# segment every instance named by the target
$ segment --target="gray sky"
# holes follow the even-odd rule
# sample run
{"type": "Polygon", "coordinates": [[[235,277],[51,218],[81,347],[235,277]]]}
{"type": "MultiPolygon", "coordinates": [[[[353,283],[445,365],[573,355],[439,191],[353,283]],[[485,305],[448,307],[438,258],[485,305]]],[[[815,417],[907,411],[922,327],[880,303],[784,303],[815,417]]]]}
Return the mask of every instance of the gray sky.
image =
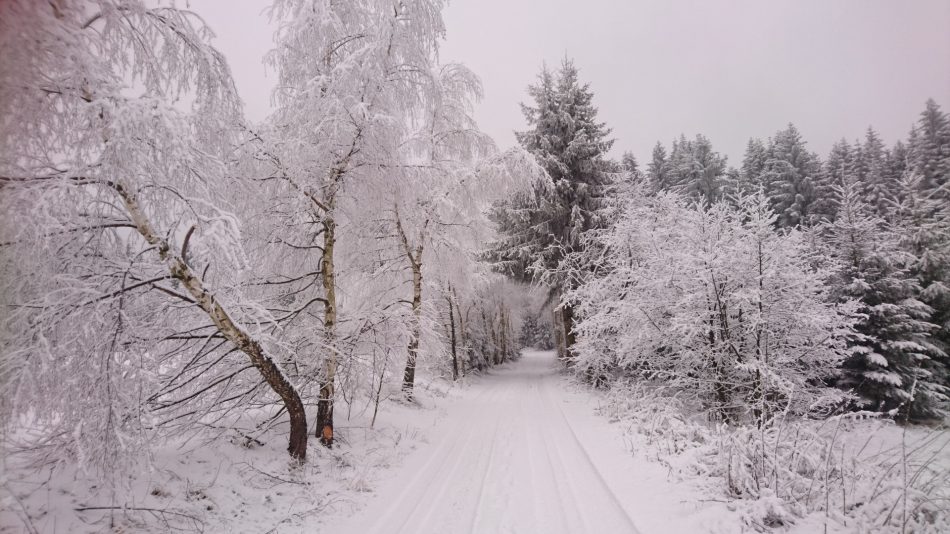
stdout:
{"type": "MultiPolygon", "coordinates": [[[[708,135],[716,149],[728,155],[730,165],[739,165],[748,137],[767,138],[790,121],[797,125],[812,149],[824,157],[833,142],[842,137],[854,140],[872,124],[889,144],[905,137],[928,97],[934,97],[945,111],[950,111],[950,0],[885,1],[881,0],[711,1],[661,0],[454,0],[444,12],[448,32],[441,59],[464,62],[482,78],[486,95],[475,113],[480,125],[503,148],[515,143],[512,131],[525,128],[518,104],[526,99],[525,87],[534,81],[543,61],[555,67],[565,55],[575,58],[583,80],[590,82],[601,117],[614,131],[616,155],[631,149],[644,164],[657,139],[667,144],[679,133],[708,135]]],[[[203,16],[218,36],[215,43],[229,59],[250,119],[259,121],[268,113],[275,75],[265,71],[261,56],[272,47],[271,27],[262,12],[266,1],[191,0],[191,8],[203,16]]]]}

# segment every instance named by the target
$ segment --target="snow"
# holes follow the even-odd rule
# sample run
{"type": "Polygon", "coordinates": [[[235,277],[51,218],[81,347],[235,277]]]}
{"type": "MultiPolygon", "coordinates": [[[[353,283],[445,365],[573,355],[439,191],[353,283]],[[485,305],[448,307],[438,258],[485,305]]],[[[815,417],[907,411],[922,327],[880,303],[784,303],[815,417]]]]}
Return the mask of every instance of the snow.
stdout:
{"type": "Polygon", "coordinates": [[[440,63],[443,0],[332,2],[273,0],[274,51],[265,58],[279,79],[273,114],[260,124],[245,122],[227,59],[209,43],[213,33],[196,13],[154,0],[0,1],[0,214],[0,405],[0,532],[611,532],[950,532],[950,441],[946,376],[950,215],[947,201],[950,118],[930,99],[906,143],[888,149],[870,127],[864,141],[839,143],[823,163],[791,123],[766,142],[752,139],[741,169],[730,169],[705,135],[674,140],[669,157],[659,142],[646,174],[631,155],[613,161],[609,126],[598,120],[594,94],[569,57],[530,86],[518,148],[501,154],[473,119],[482,83],[465,65],[440,63]],[[517,349],[532,343],[556,346],[572,363],[564,370],[552,353],[517,349]]]}
{"type": "Polygon", "coordinates": [[[413,453],[376,493],[364,511],[330,525],[327,531],[344,534],[383,533],[609,533],[734,532],[737,523],[720,517],[725,508],[718,504],[701,504],[698,488],[670,481],[667,470],[660,465],[632,457],[625,451],[619,430],[594,412],[599,398],[586,391],[576,391],[559,373],[560,366],[551,352],[525,351],[521,359],[493,371],[445,409],[450,416],[432,433],[430,445],[413,453]]]}
{"type": "Polygon", "coordinates": [[[644,384],[619,385],[603,397],[602,413],[620,426],[626,448],[635,456],[665,467],[677,490],[666,501],[683,498],[697,506],[697,520],[693,525],[673,526],[668,532],[743,532],[789,531],[798,534],[817,532],[858,533],[947,532],[950,524],[943,504],[950,494],[950,435],[944,427],[901,426],[875,412],[844,414],[824,420],[790,418],[768,428],[714,424],[678,399],[661,393],[644,384]]]}
{"type": "Polygon", "coordinates": [[[876,352],[869,352],[866,356],[867,362],[884,368],[888,367],[888,362],[886,358],[882,355],[876,352]]]}
{"type": "Polygon", "coordinates": [[[352,512],[376,483],[377,477],[425,442],[425,431],[444,415],[433,399],[445,396],[445,382],[435,380],[417,389],[422,406],[389,402],[382,405],[375,429],[368,426],[373,410],[353,405],[352,418],[347,418],[349,404],[337,402],[339,446],[329,451],[312,439],[304,467],[291,466],[286,450],[286,430],[267,435],[262,442],[244,446],[242,437],[219,437],[207,443],[200,440],[170,442],[156,451],[150,470],[143,467],[134,478],[119,483],[115,490],[95,480],[95,473],[83,473],[73,464],[53,470],[33,468],[14,455],[4,459],[0,479],[0,534],[40,531],[44,533],[97,533],[107,531],[138,532],[276,533],[321,532],[324,517],[352,512]]]}
{"type": "MultiPolygon", "coordinates": [[[[821,512],[795,518],[782,499],[766,490],[755,500],[726,496],[721,480],[708,468],[715,453],[684,419],[665,417],[650,422],[622,417],[608,396],[567,379],[552,352],[526,351],[520,359],[454,384],[441,379],[421,379],[415,403],[384,403],[375,428],[369,428],[370,411],[355,406],[351,419],[338,423],[339,445],[330,451],[312,443],[304,468],[289,466],[281,434],[248,448],[239,439],[214,441],[212,445],[171,443],[156,453],[153,470],[130,481],[127,488],[114,492],[72,467],[54,471],[15,469],[17,458],[5,458],[0,533],[22,532],[26,523],[39,532],[102,532],[109,527],[139,532],[183,531],[365,534],[430,533],[607,533],[656,534],[699,533],[722,534],[763,530],[762,518],[778,519],[796,534],[818,531],[845,533],[870,531],[872,514],[889,507],[886,500],[853,519],[828,517],[821,512]],[[648,425],[667,425],[664,436],[648,425]],[[117,507],[78,511],[85,507],[117,507]]],[[[947,472],[950,467],[946,436],[912,428],[906,436],[899,427],[873,420],[852,422],[842,439],[866,461],[895,453],[905,439],[909,450],[930,449],[925,455],[947,472]]],[[[339,403],[341,417],[350,406],[339,403]]],[[[872,487],[876,480],[857,480],[872,487]]]]}
{"type": "Polygon", "coordinates": [[[0,533],[22,532],[27,523],[40,532],[100,533],[110,525],[139,532],[164,532],[171,528],[204,532],[346,533],[614,533],[737,532],[738,518],[721,503],[708,501],[699,485],[671,480],[671,471],[660,463],[628,454],[620,427],[596,413],[602,398],[565,378],[552,352],[525,351],[522,358],[455,385],[439,380],[424,380],[417,391],[418,404],[384,403],[374,430],[368,427],[369,410],[337,425],[341,443],[331,451],[312,443],[304,468],[289,467],[280,434],[252,447],[219,439],[210,446],[172,442],[155,454],[153,470],[134,479],[114,493],[71,466],[53,471],[16,469],[16,458],[5,459],[4,507],[0,514],[0,533]],[[75,510],[86,507],[112,507],[116,510],[75,510]]]}
{"type": "MultiPolygon", "coordinates": [[[[586,386],[564,383],[562,387],[562,409],[584,449],[618,500],[643,534],[705,533],[714,534],[736,533],[745,530],[738,514],[722,499],[708,490],[707,480],[683,478],[670,464],[650,455],[646,448],[633,446],[622,426],[601,416],[604,400],[601,394],[589,390],[586,386]]],[[[694,461],[687,458],[685,464],[694,461]]]]}

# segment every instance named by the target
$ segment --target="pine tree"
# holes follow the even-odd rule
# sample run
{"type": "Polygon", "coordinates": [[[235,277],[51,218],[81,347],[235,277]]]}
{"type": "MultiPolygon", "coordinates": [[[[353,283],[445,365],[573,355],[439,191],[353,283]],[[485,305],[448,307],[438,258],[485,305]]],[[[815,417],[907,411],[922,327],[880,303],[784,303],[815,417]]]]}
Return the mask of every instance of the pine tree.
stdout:
{"type": "Polygon", "coordinates": [[[762,185],[762,176],[765,170],[768,154],[766,146],[760,139],[752,138],[748,142],[741,169],[741,179],[744,186],[744,192],[751,194],[758,190],[762,185]]]}
{"type": "Polygon", "coordinates": [[[939,414],[939,405],[946,400],[947,389],[933,371],[945,354],[930,339],[937,327],[930,320],[932,309],[917,298],[921,288],[909,269],[907,255],[897,250],[897,236],[884,220],[873,215],[872,209],[861,201],[855,187],[846,186],[841,193],[841,204],[835,221],[826,227],[830,254],[840,263],[838,290],[840,300],[858,300],[860,318],[855,327],[857,332],[850,344],[850,355],[843,365],[840,386],[854,390],[860,397],[862,407],[884,411],[900,409],[901,413],[917,418],[939,414]]]}
{"type": "Polygon", "coordinates": [[[546,323],[537,315],[532,313],[527,315],[524,319],[519,336],[518,343],[520,347],[533,348],[541,350],[550,350],[554,348],[550,329],[546,323]]]}
{"type": "MultiPolygon", "coordinates": [[[[944,113],[933,99],[929,99],[920,117],[909,142],[910,158],[913,168],[921,177],[921,188],[925,190],[935,190],[945,186],[950,180],[950,118],[944,113]]],[[[950,192],[944,191],[939,195],[944,198],[950,198],[950,192]]]]}
{"type": "Polygon", "coordinates": [[[654,192],[668,189],[670,186],[668,179],[668,162],[667,153],[662,143],[657,142],[652,153],[652,159],[648,167],[647,176],[654,192]]]}
{"type": "Polygon", "coordinates": [[[821,166],[815,189],[815,201],[812,212],[815,220],[833,221],[839,209],[840,202],[839,193],[852,179],[852,168],[854,156],[851,146],[844,138],[833,145],[827,159],[821,166]]]}
{"type": "Polygon", "coordinates": [[[643,177],[642,171],[640,170],[638,161],[633,153],[628,151],[622,155],[620,165],[620,170],[625,173],[630,181],[637,182],[641,181],[643,177]]]}
{"type": "Polygon", "coordinates": [[[752,185],[744,181],[742,172],[734,167],[729,167],[722,179],[721,193],[720,198],[736,206],[738,201],[742,197],[750,195],[757,191],[752,185]]]}
{"type": "Polygon", "coordinates": [[[667,188],[681,193],[688,198],[694,201],[709,205],[718,200],[722,194],[722,189],[725,184],[726,158],[713,150],[710,140],[702,135],[697,135],[692,141],[681,135],[678,141],[674,141],[667,171],[667,188]]]}
{"type": "Polygon", "coordinates": [[[911,172],[908,166],[910,152],[906,144],[901,141],[897,141],[894,145],[885,155],[884,170],[885,182],[891,185],[891,198],[888,207],[888,211],[893,211],[895,204],[903,201],[905,192],[904,183],[909,176],[911,172]]]}
{"type": "Polygon", "coordinates": [[[794,125],[789,124],[787,128],[776,133],[768,148],[768,158],[765,163],[762,178],[766,193],[771,200],[773,209],[778,216],[778,226],[783,227],[794,227],[810,221],[815,197],[815,183],[820,167],[820,162],[817,156],[807,151],[805,142],[794,125]]]}
{"type": "MultiPolygon", "coordinates": [[[[931,322],[939,327],[933,334],[933,341],[944,354],[950,353],[950,205],[934,193],[920,190],[920,177],[909,173],[901,183],[901,201],[897,206],[893,215],[899,230],[901,248],[909,253],[913,259],[909,269],[921,286],[920,299],[932,308],[931,322]]],[[[950,363],[945,356],[942,360],[934,361],[931,370],[945,385],[950,386],[950,363]]]]}
{"type": "MultiPolygon", "coordinates": [[[[597,110],[593,104],[593,93],[588,85],[579,80],[578,70],[572,61],[565,59],[556,75],[543,67],[537,84],[528,88],[534,104],[521,106],[530,130],[515,134],[521,146],[533,155],[551,178],[551,188],[536,188],[533,194],[520,196],[496,207],[493,215],[502,236],[490,246],[489,259],[499,268],[519,279],[545,282],[557,294],[577,286],[577,274],[567,268],[564,259],[581,248],[581,235],[587,230],[607,226],[604,194],[611,183],[611,164],[605,157],[613,142],[609,137],[610,131],[603,123],[597,121],[597,110]]],[[[561,302],[560,307],[564,333],[565,348],[570,349],[574,342],[572,306],[561,302]]]]}
{"type": "Polygon", "coordinates": [[[896,181],[891,181],[892,176],[887,172],[887,161],[890,156],[879,136],[870,126],[866,133],[865,140],[858,153],[853,169],[854,176],[859,193],[864,203],[871,207],[878,216],[884,216],[887,212],[897,194],[898,185],[896,181]]]}

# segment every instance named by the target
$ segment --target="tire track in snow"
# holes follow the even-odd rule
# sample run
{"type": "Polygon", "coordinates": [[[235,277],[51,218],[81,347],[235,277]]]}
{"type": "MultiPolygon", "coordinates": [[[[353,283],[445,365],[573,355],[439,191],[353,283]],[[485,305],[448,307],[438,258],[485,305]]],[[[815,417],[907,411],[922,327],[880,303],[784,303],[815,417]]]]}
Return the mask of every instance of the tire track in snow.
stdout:
{"type": "MultiPolygon", "coordinates": [[[[467,443],[470,439],[462,440],[458,430],[461,425],[459,420],[448,418],[448,423],[450,428],[446,428],[446,438],[437,443],[434,451],[417,451],[429,453],[423,463],[414,467],[408,483],[402,486],[402,489],[376,517],[375,521],[367,528],[362,527],[352,532],[388,534],[392,532],[392,523],[398,522],[400,526],[396,532],[402,532],[414,512],[425,503],[420,493],[425,493],[432,479],[445,478],[439,476],[445,463],[451,458],[451,451],[457,447],[460,441],[467,443]]],[[[477,403],[493,392],[493,388],[486,388],[471,399],[477,403]]],[[[391,483],[398,486],[403,477],[398,475],[391,483]]]]}
{"type": "MultiPolygon", "coordinates": [[[[528,425],[523,425],[527,457],[529,467],[532,496],[532,509],[535,520],[539,523],[551,520],[551,516],[546,516],[544,512],[540,489],[545,486],[548,479],[550,480],[550,487],[557,489],[557,483],[553,466],[546,445],[545,435],[536,428],[532,429],[528,425]],[[546,468],[542,469],[538,463],[542,453],[544,455],[546,468]]],[[[567,517],[563,507],[557,507],[555,525],[548,526],[543,532],[553,532],[557,525],[567,525],[567,517]]],[[[539,400],[539,386],[542,378],[540,375],[530,383],[529,389],[534,400],[539,400]]],[[[519,403],[522,420],[526,421],[530,419],[525,403],[519,403]]]]}
{"type": "MultiPolygon", "coordinates": [[[[542,400],[542,404],[545,408],[545,422],[544,427],[549,445],[546,452],[550,458],[556,458],[556,465],[552,461],[552,470],[561,481],[559,486],[566,488],[567,500],[562,497],[562,501],[575,503],[574,507],[570,507],[572,521],[568,523],[568,532],[591,532],[590,526],[585,519],[585,514],[576,505],[580,502],[578,493],[575,489],[579,482],[572,477],[571,467],[565,460],[559,443],[563,438],[562,433],[555,430],[561,430],[556,423],[557,422],[550,410],[551,403],[543,392],[539,392],[539,396],[542,400]]],[[[593,489],[584,487],[585,492],[593,489]]]]}
{"type": "Polygon", "coordinates": [[[590,472],[594,473],[602,486],[607,490],[606,492],[610,497],[614,505],[623,515],[627,520],[631,528],[636,530],[635,524],[629,516],[614,492],[610,488],[603,475],[593,462],[587,450],[583,445],[560,404],[552,400],[564,425],[570,433],[572,441],[581,452],[590,472]]]}
{"type": "Polygon", "coordinates": [[[342,534],[449,534],[544,533],[637,534],[636,528],[578,438],[560,404],[556,389],[559,385],[553,354],[528,352],[522,359],[488,375],[450,406],[444,424],[433,433],[433,442],[412,453],[395,477],[381,488],[369,507],[338,528],[328,530],[342,534]]]}
{"type": "Polygon", "coordinates": [[[427,503],[435,504],[440,495],[444,495],[448,486],[454,482],[454,477],[465,458],[465,453],[471,448],[473,431],[469,430],[464,434],[465,438],[457,437],[451,441],[455,444],[461,443],[460,453],[453,456],[451,452],[455,447],[449,448],[445,460],[439,466],[432,475],[422,478],[426,483],[411,509],[399,526],[397,533],[414,532],[416,524],[425,525],[432,519],[433,515],[438,509],[433,505],[427,506],[423,516],[416,522],[412,521],[417,512],[427,503]],[[433,485],[428,483],[436,480],[439,482],[433,485]]]}
{"type": "MultiPolygon", "coordinates": [[[[563,481],[565,470],[562,461],[554,462],[551,449],[555,446],[559,437],[550,433],[550,429],[544,409],[544,401],[541,391],[544,377],[539,375],[538,386],[534,391],[534,396],[539,409],[535,417],[540,419],[540,425],[544,455],[548,467],[547,471],[553,480],[554,489],[557,493],[559,502],[576,504],[577,502],[570,490],[570,486],[563,481]],[[570,496],[564,494],[569,492],[570,496]],[[565,493],[565,485],[567,490],[565,493]]],[[[574,506],[568,507],[561,505],[558,509],[566,533],[576,532],[576,525],[580,522],[574,506]]]]}
{"type": "MultiPolygon", "coordinates": [[[[594,482],[602,491],[601,492],[609,501],[609,507],[613,513],[611,518],[615,523],[614,528],[623,528],[622,532],[637,532],[636,527],[598,469],[596,467],[571,426],[558,401],[551,397],[550,387],[544,387],[541,395],[545,398],[547,410],[558,423],[550,426],[558,426],[561,430],[554,440],[554,447],[564,466],[566,475],[573,482],[568,485],[572,488],[583,485],[586,492],[592,490],[590,482],[594,482]],[[564,461],[564,447],[580,453],[570,454],[572,461],[569,468],[568,463],[564,461]],[[593,481],[587,476],[584,484],[577,481],[574,477],[579,474],[593,475],[593,481]],[[578,460],[582,460],[583,465],[577,466],[578,460]]],[[[595,533],[601,531],[589,524],[588,515],[582,514],[581,519],[588,532],[595,533]]],[[[577,493],[572,491],[576,498],[577,493]]]]}
{"type": "MultiPolygon", "coordinates": [[[[474,506],[469,528],[469,533],[474,533],[480,517],[479,511],[482,509],[483,503],[484,492],[487,480],[493,464],[496,443],[495,439],[492,439],[484,474],[479,485],[476,502],[474,506]]],[[[496,424],[494,433],[497,433],[498,423],[496,424]]]]}

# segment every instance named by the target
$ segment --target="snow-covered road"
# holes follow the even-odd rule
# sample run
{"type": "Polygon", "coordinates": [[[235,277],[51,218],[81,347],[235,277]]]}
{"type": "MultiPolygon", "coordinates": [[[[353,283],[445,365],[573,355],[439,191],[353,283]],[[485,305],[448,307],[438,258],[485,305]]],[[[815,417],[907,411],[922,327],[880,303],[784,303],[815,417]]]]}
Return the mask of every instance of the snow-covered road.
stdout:
{"type": "Polygon", "coordinates": [[[475,385],[469,393],[453,405],[431,443],[413,455],[378,492],[369,505],[334,533],[351,534],[571,533],[612,534],[637,533],[637,529],[590,458],[562,409],[563,384],[557,376],[557,363],[552,352],[527,352],[524,357],[475,385]]]}

